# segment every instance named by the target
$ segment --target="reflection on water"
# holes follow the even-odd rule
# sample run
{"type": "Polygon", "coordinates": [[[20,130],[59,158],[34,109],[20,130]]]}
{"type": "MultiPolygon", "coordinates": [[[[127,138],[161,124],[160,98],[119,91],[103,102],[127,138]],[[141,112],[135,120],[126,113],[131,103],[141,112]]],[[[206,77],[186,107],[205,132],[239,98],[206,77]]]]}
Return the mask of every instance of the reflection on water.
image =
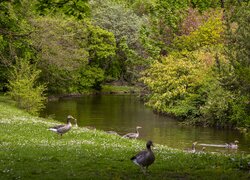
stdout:
{"type": "MultiPolygon", "coordinates": [[[[237,152],[244,153],[250,153],[250,139],[234,131],[221,130],[210,128],[192,127],[180,126],[176,120],[152,113],[152,110],[146,107],[133,95],[96,95],[94,96],[86,96],[78,98],[63,99],[58,101],[49,102],[46,108],[42,114],[42,116],[54,116],[54,119],[61,121],[65,121],[66,117],[70,114],[78,119],[78,126],[92,126],[102,130],[109,130],[116,131],[118,134],[123,135],[129,132],[135,132],[135,127],[139,125],[143,127],[140,131],[140,138],[146,140],[151,139],[154,143],[163,144],[173,148],[183,149],[191,146],[192,142],[197,141],[198,143],[215,144],[223,144],[234,141],[236,138],[240,143],[237,152]]],[[[235,153],[236,151],[223,148],[206,147],[207,151],[215,151],[235,153]]],[[[197,149],[202,149],[198,144],[197,149]]]]}

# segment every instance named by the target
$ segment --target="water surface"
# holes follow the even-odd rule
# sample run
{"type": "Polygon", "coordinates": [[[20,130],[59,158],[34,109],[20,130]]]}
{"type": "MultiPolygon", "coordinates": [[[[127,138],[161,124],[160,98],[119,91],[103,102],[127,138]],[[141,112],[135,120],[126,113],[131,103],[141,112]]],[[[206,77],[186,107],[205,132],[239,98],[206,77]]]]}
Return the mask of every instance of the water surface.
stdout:
{"type": "MultiPolygon", "coordinates": [[[[92,96],[84,96],[84,97],[61,99],[57,101],[52,101],[47,104],[46,108],[42,114],[43,117],[51,116],[58,121],[65,122],[66,118],[69,114],[78,119],[78,125],[83,127],[88,126],[94,127],[97,129],[108,131],[115,131],[121,135],[123,135],[129,132],[135,132],[135,126],[141,126],[140,133],[140,138],[146,140],[150,139],[157,144],[163,144],[173,148],[183,149],[191,147],[192,142],[197,141],[198,143],[215,144],[224,144],[228,142],[232,142],[237,139],[240,142],[238,150],[230,150],[222,148],[207,147],[207,151],[230,153],[239,153],[250,154],[250,138],[243,135],[235,131],[225,130],[221,130],[212,128],[192,127],[180,126],[176,120],[165,116],[155,114],[151,109],[144,106],[142,102],[141,103],[135,95],[94,95],[92,96]]],[[[201,146],[197,145],[197,149],[201,149],[201,146]]]]}

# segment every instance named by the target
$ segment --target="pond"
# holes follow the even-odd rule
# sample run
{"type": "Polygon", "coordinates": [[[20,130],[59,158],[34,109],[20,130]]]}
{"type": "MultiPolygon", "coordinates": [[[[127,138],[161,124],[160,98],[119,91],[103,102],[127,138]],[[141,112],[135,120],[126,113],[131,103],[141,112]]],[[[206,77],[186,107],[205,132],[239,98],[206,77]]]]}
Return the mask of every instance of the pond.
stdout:
{"type": "Polygon", "coordinates": [[[140,125],[143,129],[139,129],[140,135],[139,139],[151,140],[155,143],[160,144],[167,145],[168,147],[180,149],[191,148],[192,142],[196,141],[198,142],[197,149],[203,148],[198,143],[213,144],[223,144],[237,140],[239,141],[239,146],[238,150],[231,150],[220,147],[207,147],[205,151],[228,153],[239,153],[250,154],[250,138],[241,134],[236,131],[214,129],[214,128],[193,127],[181,126],[175,119],[153,113],[151,109],[144,106],[144,104],[134,95],[95,95],[91,96],[86,96],[75,98],[66,98],[55,101],[49,101],[41,116],[46,117],[51,116],[58,121],[65,122],[68,114],[78,119],[78,125],[81,127],[91,126],[104,131],[116,131],[118,134],[123,135],[129,132],[135,132],[135,127],[140,125]]]}

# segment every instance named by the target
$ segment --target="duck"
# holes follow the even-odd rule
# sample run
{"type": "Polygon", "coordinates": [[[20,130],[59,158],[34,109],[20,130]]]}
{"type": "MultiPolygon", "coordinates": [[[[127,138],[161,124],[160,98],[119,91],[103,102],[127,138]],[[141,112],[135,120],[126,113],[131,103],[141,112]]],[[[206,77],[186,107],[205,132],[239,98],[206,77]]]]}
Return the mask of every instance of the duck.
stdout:
{"type": "Polygon", "coordinates": [[[201,152],[205,152],[206,151],[206,147],[202,147],[202,148],[201,152]]]}
{"type": "Polygon", "coordinates": [[[186,152],[195,153],[196,151],[195,147],[197,143],[198,142],[193,142],[192,144],[192,148],[190,149],[185,149],[186,152]]]}
{"type": "Polygon", "coordinates": [[[77,119],[74,118],[75,122],[75,128],[78,128],[77,119]]]}
{"type": "Polygon", "coordinates": [[[136,133],[130,133],[126,134],[123,136],[124,138],[137,139],[139,137],[139,133],[138,129],[143,128],[139,126],[137,126],[136,129],[136,133]]]}
{"type": "Polygon", "coordinates": [[[148,142],[147,140],[146,146],[146,150],[144,150],[140,152],[136,155],[132,157],[131,156],[131,160],[137,165],[140,166],[142,171],[143,171],[144,175],[147,171],[149,166],[154,163],[155,159],[155,157],[153,151],[151,150],[151,146],[154,146],[152,141],[150,139],[148,142]]]}
{"type": "Polygon", "coordinates": [[[228,144],[226,143],[225,147],[231,149],[238,149],[238,145],[239,141],[237,140],[236,140],[235,141],[228,144]]]}
{"type": "Polygon", "coordinates": [[[198,151],[196,149],[195,153],[199,154],[203,154],[207,152],[205,152],[206,148],[207,147],[202,147],[202,149],[198,151]]]}
{"type": "Polygon", "coordinates": [[[70,121],[72,119],[77,120],[70,115],[68,115],[67,118],[67,124],[54,126],[55,127],[50,127],[49,130],[57,133],[61,135],[62,138],[62,135],[69,131],[72,127],[72,125],[70,121]]]}

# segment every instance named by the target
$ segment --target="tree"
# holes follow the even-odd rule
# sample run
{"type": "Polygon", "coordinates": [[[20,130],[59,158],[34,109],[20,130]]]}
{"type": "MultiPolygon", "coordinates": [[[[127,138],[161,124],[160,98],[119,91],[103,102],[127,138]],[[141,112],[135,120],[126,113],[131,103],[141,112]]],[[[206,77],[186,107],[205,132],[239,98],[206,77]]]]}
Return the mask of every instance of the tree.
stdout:
{"type": "Polygon", "coordinates": [[[239,3],[232,9],[231,6],[225,11],[226,25],[226,37],[225,35],[226,43],[226,56],[230,63],[230,66],[228,67],[228,71],[226,71],[226,78],[223,79],[222,82],[225,88],[229,90],[235,94],[235,100],[232,106],[233,113],[231,116],[232,121],[233,121],[244,127],[250,127],[250,65],[250,29],[249,25],[250,17],[250,7],[249,2],[243,2],[239,3]]]}
{"type": "Polygon", "coordinates": [[[227,53],[226,53],[233,67],[239,84],[238,85],[237,89],[239,88],[243,94],[249,96],[250,98],[250,50],[249,52],[250,46],[250,29],[249,25],[250,17],[250,5],[248,4],[244,4],[244,5],[236,7],[231,14],[230,11],[226,11],[227,24],[227,32],[226,36],[227,44],[226,42],[227,48],[227,53]]]}
{"type": "Polygon", "coordinates": [[[97,26],[94,26],[90,24],[87,25],[88,33],[88,44],[89,60],[91,65],[96,65],[101,68],[105,70],[108,70],[110,66],[110,62],[113,57],[115,56],[116,52],[116,43],[115,39],[114,34],[97,26]]]}
{"type": "Polygon", "coordinates": [[[27,19],[27,15],[28,17],[31,11],[27,11],[32,3],[27,3],[27,0],[21,1],[6,1],[0,1],[0,87],[0,91],[6,89],[5,85],[8,81],[8,70],[15,62],[15,58],[17,57],[33,59],[35,55],[32,47],[29,41],[29,35],[32,29],[27,19]]]}
{"type": "Polygon", "coordinates": [[[144,20],[143,18],[138,16],[130,9],[125,7],[124,3],[116,3],[110,0],[106,0],[104,1],[91,1],[91,7],[92,11],[91,13],[93,20],[93,24],[97,25],[106,30],[113,33],[115,37],[117,49],[116,50],[116,57],[111,59],[112,68],[109,69],[109,75],[114,76],[120,75],[117,78],[131,82],[134,76],[134,74],[138,74],[136,70],[140,70],[136,67],[142,66],[142,57],[145,57],[143,65],[145,64],[146,58],[145,50],[143,48],[140,41],[140,30],[143,24],[144,20]]]}
{"type": "Polygon", "coordinates": [[[46,0],[37,0],[36,7],[37,10],[40,15],[53,14],[59,13],[60,14],[64,14],[70,16],[72,16],[78,19],[83,19],[89,16],[89,11],[90,11],[89,7],[88,0],[46,0]]]}
{"type": "Polygon", "coordinates": [[[48,84],[48,91],[51,93],[64,93],[77,91],[77,76],[78,70],[87,65],[89,56],[88,49],[87,50],[88,42],[87,38],[88,31],[86,27],[83,22],[80,22],[72,18],[70,18],[63,16],[47,17],[42,17],[36,18],[32,20],[32,24],[35,30],[31,33],[31,41],[36,50],[38,60],[37,64],[38,68],[42,70],[41,78],[39,79],[48,84]]]}
{"type": "Polygon", "coordinates": [[[197,90],[201,88],[205,80],[204,74],[210,72],[202,60],[198,58],[202,54],[197,52],[193,52],[191,53],[185,53],[184,56],[179,54],[171,55],[162,59],[160,63],[156,61],[150,68],[144,71],[142,79],[149,89],[150,93],[146,104],[152,107],[159,112],[171,114],[185,119],[187,118],[196,117],[200,115],[199,108],[204,102],[205,100],[202,93],[198,94],[197,90]]]}

